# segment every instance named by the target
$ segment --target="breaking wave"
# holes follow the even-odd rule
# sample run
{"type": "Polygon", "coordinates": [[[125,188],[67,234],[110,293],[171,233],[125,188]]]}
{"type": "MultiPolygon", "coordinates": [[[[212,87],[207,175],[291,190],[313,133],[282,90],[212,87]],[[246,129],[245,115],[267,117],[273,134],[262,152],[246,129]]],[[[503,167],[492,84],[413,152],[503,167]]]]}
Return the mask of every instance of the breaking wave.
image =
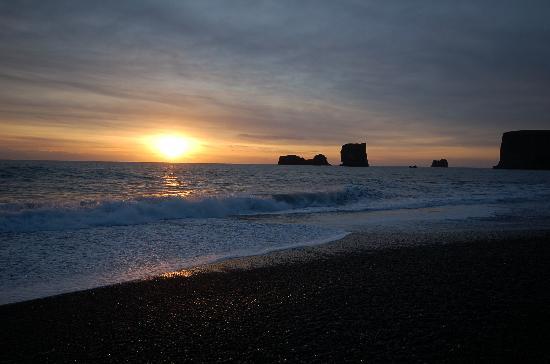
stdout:
{"type": "Polygon", "coordinates": [[[194,198],[172,197],[144,197],[133,200],[117,201],[103,201],[95,203],[81,203],[77,206],[43,206],[31,203],[23,204],[6,204],[0,205],[0,232],[15,232],[76,229],[102,226],[131,225],[148,223],[164,220],[192,218],[219,218],[237,215],[247,215],[286,212],[294,212],[305,209],[331,209],[353,204],[377,197],[376,193],[370,192],[363,187],[351,186],[338,191],[280,194],[259,197],[253,196],[231,196],[194,198]]]}

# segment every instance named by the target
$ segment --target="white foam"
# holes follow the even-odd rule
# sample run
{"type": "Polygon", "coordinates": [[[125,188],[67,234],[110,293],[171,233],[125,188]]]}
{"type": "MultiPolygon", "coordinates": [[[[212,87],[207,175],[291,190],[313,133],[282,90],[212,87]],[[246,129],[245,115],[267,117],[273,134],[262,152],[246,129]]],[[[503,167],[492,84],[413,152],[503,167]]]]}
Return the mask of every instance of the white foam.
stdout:
{"type": "Polygon", "coordinates": [[[56,204],[20,203],[0,204],[0,232],[21,232],[54,230],[66,230],[105,226],[135,225],[175,219],[210,218],[219,218],[242,215],[304,213],[346,211],[379,211],[405,209],[413,209],[442,206],[511,203],[521,201],[547,199],[550,194],[550,187],[546,185],[523,191],[514,185],[504,185],[493,191],[480,186],[475,194],[468,190],[462,191],[451,186],[447,192],[440,185],[437,191],[421,191],[407,195],[400,191],[401,195],[388,182],[388,189],[377,189],[373,186],[350,185],[338,190],[315,192],[280,193],[260,196],[244,195],[211,196],[203,197],[145,197],[129,200],[116,201],[106,200],[98,202],[80,202],[76,204],[56,204]]]}
{"type": "Polygon", "coordinates": [[[236,215],[258,214],[297,210],[307,208],[327,208],[341,206],[353,203],[369,196],[365,188],[357,187],[347,187],[341,190],[311,193],[301,193],[277,194],[264,197],[244,196],[224,196],[197,198],[169,197],[150,197],[124,201],[104,201],[94,204],[80,204],[76,206],[49,206],[19,205],[9,204],[0,209],[0,232],[15,232],[49,230],[59,230],[78,229],[99,226],[108,226],[141,224],[164,220],[188,218],[218,218],[236,215]]]}

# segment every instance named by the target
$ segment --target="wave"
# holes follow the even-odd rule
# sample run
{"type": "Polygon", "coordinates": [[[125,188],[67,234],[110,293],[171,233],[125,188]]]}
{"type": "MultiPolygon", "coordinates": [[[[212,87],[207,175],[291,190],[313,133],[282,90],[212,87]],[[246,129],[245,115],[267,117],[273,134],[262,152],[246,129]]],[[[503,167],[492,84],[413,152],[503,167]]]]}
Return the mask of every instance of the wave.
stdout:
{"type": "Polygon", "coordinates": [[[357,203],[370,197],[375,199],[378,195],[360,186],[351,186],[337,191],[293,193],[264,196],[223,196],[198,198],[168,197],[144,197],[133,200],[117,201],[104,201],[96,203],[82,202],[77,206],[43,206],[31,203],[23,204],[5,204],[0,207],[0,232],[22,232],[48,230],[63,230],[105,226],[142,224],[165,220],[193,218],[219,218],[236,215],[247,215],[273,213],[286,211],[295,212],[300,209],[317,208],[330,209],[345,205],[357,203]]]}

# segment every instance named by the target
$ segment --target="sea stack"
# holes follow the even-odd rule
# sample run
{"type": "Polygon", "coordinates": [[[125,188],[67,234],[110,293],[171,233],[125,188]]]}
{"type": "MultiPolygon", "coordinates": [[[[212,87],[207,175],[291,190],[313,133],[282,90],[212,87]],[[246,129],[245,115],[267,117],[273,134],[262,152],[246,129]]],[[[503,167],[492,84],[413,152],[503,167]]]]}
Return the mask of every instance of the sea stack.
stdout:
{"type": "Polygon", "coordinates": [[[511,131],[503,133],[500,151],[500,162],[493,168],[500,169],[517,169],[550,170],[550,130],[521,130],[519,131],[511,131]]]}
{"type": "Polygon", "coordinates": [[[312,159],[306,159],[302,157],[296,155],[292,155],[280,156],[278,162],[279,165],[315,165],[320,166],[325,165],[329,166],[327,158],[322,154],[318,154],[312,159]]]}
{"type": "Polygon", "coordinates": [[[366,149],[366,143],[349,143],[342,146],[341,153],[341,166],[362,167],[367,167],[369,166],[366,149]]]}
{"type": "Polygon", "coordinates": [[[431,166],[432,167],[440,167],[447,168],[448,166],[448,161],[445,159],[441,159],[439,160],[433,160],[431,166]]]}

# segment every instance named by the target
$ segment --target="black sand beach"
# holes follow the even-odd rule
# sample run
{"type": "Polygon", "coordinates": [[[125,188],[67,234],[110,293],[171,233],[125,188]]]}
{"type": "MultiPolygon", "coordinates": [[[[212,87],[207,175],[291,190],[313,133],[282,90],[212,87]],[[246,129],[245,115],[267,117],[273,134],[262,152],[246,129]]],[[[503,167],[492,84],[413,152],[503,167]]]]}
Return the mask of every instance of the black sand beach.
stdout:
{"type": "Polygon", "coordinates": [[[123,284],[4,306],[0,306],[2,362],[229,362],[283,362],[288,361],[351,362],[550,362],[550,232],[521,233],[486,234],[477,238],[444,236],[422,238],[419,245],[404,247],[394,244],[388,249],[344,249],[346,244],[360,246],[365,236],[353,235],[336,245],[332,252],[327,247],[298,249],[288,259],[288,252],[222,264],[209,271],[183,276],[123,284]],[[263,264],[271,259],[273,264],[263,264]]]}

